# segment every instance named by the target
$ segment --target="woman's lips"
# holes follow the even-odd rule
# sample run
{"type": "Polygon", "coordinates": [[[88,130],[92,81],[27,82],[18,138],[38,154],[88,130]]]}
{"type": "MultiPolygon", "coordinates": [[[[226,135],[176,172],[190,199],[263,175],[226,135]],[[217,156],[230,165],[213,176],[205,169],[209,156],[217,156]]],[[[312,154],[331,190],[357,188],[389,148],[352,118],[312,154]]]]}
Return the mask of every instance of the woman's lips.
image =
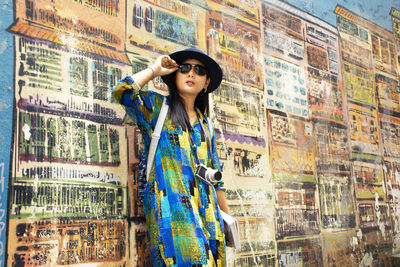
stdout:
{"type": "Polygon", "coordinates": [[[190,86],[193,86],[195,83],[192,81],[187,81],[186,84],[190,86]]]}

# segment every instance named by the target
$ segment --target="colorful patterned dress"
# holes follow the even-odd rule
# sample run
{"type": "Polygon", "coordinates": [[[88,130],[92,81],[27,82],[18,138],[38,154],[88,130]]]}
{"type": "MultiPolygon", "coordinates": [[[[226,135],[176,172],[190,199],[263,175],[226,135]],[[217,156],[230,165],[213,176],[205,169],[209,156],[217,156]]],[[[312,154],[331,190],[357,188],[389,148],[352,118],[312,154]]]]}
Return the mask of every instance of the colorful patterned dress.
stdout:
{"type": "MultiPolygon", "coordinates": [[[[207,149],[207,141],[198,120],[203,120],[205,128],[209,131],[206,117],[197,110],[199,115],[192,132],[173,125],[168,114],[163,127],[149,180],[145,188],[143,205],[149,230],[153,266],[226,266],[225,256],[226,252],[223,228],[223,223],[217,203],[216,190],[223,190],[223,183],[219,182],[210,186],[195,176],[195,161],[189,141],[190,134],[196,147],[199,160],[208,167],[221,168],[216,151],[214,133],[207,135],[212,137],[210,150],[207,149]]],[[[131,116],[142,132],[145,145],[146,154],[150,144],[151,138],[163,101],[163,96],[152,91],[134,90],[131,92],[114,96],[124,107],[128,115],[131,116]]]]}

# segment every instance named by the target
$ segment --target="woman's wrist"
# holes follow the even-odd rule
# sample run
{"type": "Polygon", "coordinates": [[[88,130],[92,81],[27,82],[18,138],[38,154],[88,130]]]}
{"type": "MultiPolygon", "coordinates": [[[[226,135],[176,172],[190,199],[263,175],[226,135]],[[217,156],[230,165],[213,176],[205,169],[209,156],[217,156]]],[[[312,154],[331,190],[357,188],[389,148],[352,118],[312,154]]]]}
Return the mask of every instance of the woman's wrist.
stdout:
{"type": "Polygon", "coordinates": [[[161,75],[161,65],[156,62],[152,65],[149,65],[148,68],[152,71],[153,77],[152,75],[153,79],[161,75]]]}
{"type": "Polygon", "coordinates": [[[152,74],[152,81],[156,76],[155,72],[154,67],[150,66],[147,67],[151,70],[152,74]]]}

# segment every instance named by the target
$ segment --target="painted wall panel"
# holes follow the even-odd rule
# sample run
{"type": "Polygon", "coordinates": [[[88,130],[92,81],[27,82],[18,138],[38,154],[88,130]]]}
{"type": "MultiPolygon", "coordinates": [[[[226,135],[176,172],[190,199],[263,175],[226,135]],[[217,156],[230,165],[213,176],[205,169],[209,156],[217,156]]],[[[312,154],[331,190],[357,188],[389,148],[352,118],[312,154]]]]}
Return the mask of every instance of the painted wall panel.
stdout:
{"type": "MultiPolygon", "coordinates": [[[[111,96],[112,87],[124,76],[145,69],[159,56],[188,47],[197,47],[215,58],[224,70],[222,85],[211,95],[211,119],[215,127],[217,148],[222,168],[230,212],[239,220],[241,245],[237,251],[227,248],[227,266],[396,266],[391,257],[400,253],[400,2],[384,0],[379,2],[367,0],[338,1],[258,0],[251,1],[219,0],[106,0],[102,1],[80,0],[0,0],[0,155],[0,266],[151,266],[148,234],[140,195],[139,164],[144,142],[138,129],[111,96]]],[[[144,87],[167,95],[166,85],[158,76],[144,87]]]]}

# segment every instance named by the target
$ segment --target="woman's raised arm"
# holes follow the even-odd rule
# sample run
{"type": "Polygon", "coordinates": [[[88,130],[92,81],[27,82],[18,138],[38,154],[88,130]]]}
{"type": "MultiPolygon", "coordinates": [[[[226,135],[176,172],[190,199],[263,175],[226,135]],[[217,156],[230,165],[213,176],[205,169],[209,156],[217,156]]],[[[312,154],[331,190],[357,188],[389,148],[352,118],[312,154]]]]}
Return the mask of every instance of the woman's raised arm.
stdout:
{"type": "MultiPolygon", "coordinates": [[[[139,89],[141,88],[151,80],[158,76],[162,76],[167,75],[177,70],[178,66],[176,62],[168,56],[159,56],[153,65],[139,72],[132,75],[131,78],[138,88],[139,89]]],[[[126,90],[133,90],[134,86],[128,85],[122,81],[113,89],[113,95],[115,99],[119,100],[126,90]]]]}

